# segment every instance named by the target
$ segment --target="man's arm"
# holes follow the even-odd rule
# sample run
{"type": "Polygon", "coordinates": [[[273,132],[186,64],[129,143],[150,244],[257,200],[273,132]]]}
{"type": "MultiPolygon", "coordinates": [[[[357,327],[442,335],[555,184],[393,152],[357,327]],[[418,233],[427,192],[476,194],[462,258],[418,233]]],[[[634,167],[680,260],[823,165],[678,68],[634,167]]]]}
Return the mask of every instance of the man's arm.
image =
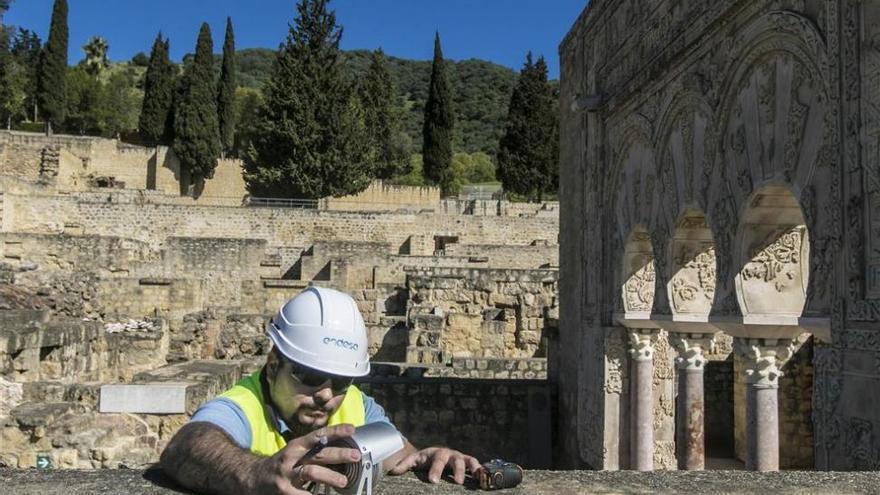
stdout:
{"type": "Polygon", "coordinates": [[[220,495],[240,493],[247,493],[250,489],[257,466],[263,458],[256,456],[234,444],[228,435],[215,425],[205,422],[193,422],[185,425],[180,429],[163,452],[160,460],[163,470],[185,487],[207,493],[220,495]]]}
{"type": "Polygon", "coordinates": [[[350,436],[354,429],[349,425],[325,428],[294,440],[272,457],[261,457],[239,447],[218,427],[206,422],[192,422],[181,428],[163,452],[160,461],[163,469],[181,485],[197,492],[220,495],[272,494],[295,495],[309,494],[301,488],[309,482],[325,483],[337,487],[345,486],[347,478],[321,465],[355,462],[361,458],[359,452],[353,449],[327,448],[312,457],[303,459],[304,455],[325,436],[331,440],[350,436]]]}

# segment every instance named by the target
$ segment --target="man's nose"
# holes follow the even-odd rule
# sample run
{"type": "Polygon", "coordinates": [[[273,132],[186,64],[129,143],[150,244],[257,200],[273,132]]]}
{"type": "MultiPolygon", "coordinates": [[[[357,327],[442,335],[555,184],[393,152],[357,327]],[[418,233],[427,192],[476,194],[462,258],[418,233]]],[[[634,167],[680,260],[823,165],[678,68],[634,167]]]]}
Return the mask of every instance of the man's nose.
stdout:
{"type": "Polygon", "coordinates": [[[313,395],[315,402],[319,405],[325,404],[330,401],[333,397],[333,393],[330,384],[329,380],[319,388],[313,395]]]}

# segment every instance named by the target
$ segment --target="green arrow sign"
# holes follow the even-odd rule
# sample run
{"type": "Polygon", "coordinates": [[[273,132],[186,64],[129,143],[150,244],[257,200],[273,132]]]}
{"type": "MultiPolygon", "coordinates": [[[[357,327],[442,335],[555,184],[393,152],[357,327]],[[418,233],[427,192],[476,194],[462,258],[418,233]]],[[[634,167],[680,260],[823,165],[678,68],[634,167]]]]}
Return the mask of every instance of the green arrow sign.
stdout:
{"type": "Polygon", "coordinates": [[[38,469],[52,469],[52,462],[51,457],[47,454],[38,454],[36,460],[36,465],[38,469]]]}

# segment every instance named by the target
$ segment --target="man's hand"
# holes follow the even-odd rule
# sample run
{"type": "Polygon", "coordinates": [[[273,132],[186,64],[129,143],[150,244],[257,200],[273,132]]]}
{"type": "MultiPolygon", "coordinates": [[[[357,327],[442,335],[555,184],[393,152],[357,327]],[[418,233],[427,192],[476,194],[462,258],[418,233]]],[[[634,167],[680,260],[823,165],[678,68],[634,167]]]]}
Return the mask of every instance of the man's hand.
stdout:
{"type": "Polygon", "coordinates": [[[249,484],[247,493],[266,495],[270,494],[303,495],[310,493],[303,488],[309,483],[322,483],[339,489],[347,485],[347,477],[327,467],[329,465],[358,462],[361,457],[360,452],[355,449],[332,447],[323,448],[316,453],[310,454],[311,450],[321,443],[321,438],[326,437],[324,442],[330,442],[342,438],[350,437],[354,432],[354,427],[350,425],[340,425],[332,427],[325,427],[289,442],[283,449],[273,456],[262,460],[258,463],[249,484]]]}
{"type": "Polygon", "coordinates": [[[481,466],[476,458],[464,454],[458,451],[441,447],[431,447],[414,452],[405,457],[390,470],[388,474],[397,475],[403,474],[410,470],[419,469],[428,469],[428,479],[433,483],[438,483],[443,472],[447,468],[451,468],[453,472],[453,479],[458,484],[464,484],[466,470],[472,474],[481,466]]]}

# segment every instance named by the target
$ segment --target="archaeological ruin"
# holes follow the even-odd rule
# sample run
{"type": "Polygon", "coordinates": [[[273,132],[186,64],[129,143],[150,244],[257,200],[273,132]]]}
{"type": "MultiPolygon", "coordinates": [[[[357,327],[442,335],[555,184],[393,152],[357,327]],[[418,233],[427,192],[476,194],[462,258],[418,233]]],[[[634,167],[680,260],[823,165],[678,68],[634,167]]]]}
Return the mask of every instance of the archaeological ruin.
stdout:
{"type": "Polygon", "coordinates": [[[874,400],[880,390],[880,232],[878,228],[880,169],[880,3],[851,0],[592,0],[561,43],[562,141],[560,208],[560,330],[550,358],[551,379],[558,385],[561,458],[567,466],[603,469],[700,469],[744,463],[747,469],[877,470],[880,466],[880,409],[874,400]]]}
{"type": "Polygon", "coordinates": [[[554,401],[547,379],[547,354],[558,317],[558,204],[526,204],[484,199],[441,199],[437,189],[398,187],[376,183],[358,196],[309,202],[288,202],[248,197],[237,160],[221,160],[214,178],[201,185],[185,184],[177,160],[167,148],[144,148],[104,139],[0,131],[0,408],[0,466],[19,468],[50,465],[55,468],[142,467],[156,461],[165,444],[197,407],[263,363],[269,346],[263,324],[284,302],[312,283],[348,291],[356,300],[368,326],[374,373],[359,385],[383,404],[393,421],[417,445],[449,444],[483,457],[505,457],[533,467],[550,466],[554,401]]]}

